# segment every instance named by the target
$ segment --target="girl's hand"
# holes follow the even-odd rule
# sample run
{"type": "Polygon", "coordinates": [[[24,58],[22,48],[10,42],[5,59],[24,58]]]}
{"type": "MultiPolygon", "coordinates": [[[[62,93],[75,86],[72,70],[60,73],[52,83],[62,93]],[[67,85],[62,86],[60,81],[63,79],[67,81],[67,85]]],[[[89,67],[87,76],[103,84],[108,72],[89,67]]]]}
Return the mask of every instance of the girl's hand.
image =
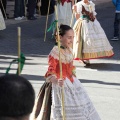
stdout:
{"type": "Polygon", "coordinates": [[[52,83],[57,84],[58,81],[56,77],[54,76],[53,76],[49,79],[52,83]]]}
{"type": "Polygon", "coordinates": [[[72,0],[72,6],[75,4],[74,1],[75,0],[72,0]]]}
{"type": "Polygon", "coordinates": [[[61,88],[63,86],[64,82],[64,80],[62,79],[58,79],[58,84],[61,88]]]}
{"type": "Polygon", "coordinates": [[[77,6],[75,5],[74,4],[72,8],[77,14],[77,6]]]}

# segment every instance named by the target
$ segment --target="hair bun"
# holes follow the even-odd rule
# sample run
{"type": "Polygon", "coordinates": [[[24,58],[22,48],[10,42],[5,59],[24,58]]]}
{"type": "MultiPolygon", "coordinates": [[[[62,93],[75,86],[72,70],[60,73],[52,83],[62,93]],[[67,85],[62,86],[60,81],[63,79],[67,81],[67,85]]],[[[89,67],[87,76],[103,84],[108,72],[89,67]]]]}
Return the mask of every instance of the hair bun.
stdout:
{"type": "Polygon", "coordinates": [[[62,24],[61,23],[59,28],[60,28],[65,25],[62,24]]]}
{"type": "MultiPolygon", "coordinates": [[[[60,24],[59,29],[59,35],[61,35],[61,36],[65,35],[68,30],[73,29],[69,26],[64,24],[60,24]]],[[[57,28],[54,32],[54,36],[56,36],[57,32],[57,28]]]]}

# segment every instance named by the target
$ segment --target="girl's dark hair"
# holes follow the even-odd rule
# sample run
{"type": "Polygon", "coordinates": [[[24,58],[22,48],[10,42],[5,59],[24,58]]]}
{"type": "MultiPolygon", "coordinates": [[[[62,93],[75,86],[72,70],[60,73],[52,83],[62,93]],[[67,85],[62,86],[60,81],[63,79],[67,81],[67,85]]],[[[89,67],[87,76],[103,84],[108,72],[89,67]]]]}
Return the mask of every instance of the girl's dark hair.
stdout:
{"type": "Polygon", "coordinates": [[[64,36],[65,35],[67,31],[72,29],[70,26],[61,24],[59,30],[59,35],[64,36]]]}

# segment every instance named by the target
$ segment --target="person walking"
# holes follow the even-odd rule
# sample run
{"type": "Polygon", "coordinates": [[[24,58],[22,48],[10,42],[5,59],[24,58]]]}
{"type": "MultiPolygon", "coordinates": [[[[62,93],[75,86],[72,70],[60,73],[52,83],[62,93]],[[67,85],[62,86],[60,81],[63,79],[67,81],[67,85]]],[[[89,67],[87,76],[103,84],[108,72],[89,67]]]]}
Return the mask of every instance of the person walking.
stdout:
{"type": "Polygon", "coordinates": [[[61,46],[60,47],[61,60],[62,70],[62,77],[60,80],[60,73],[59,54],[59,50],[57,45],[54,46],[49,55],[49,65],[48,70],[45,75],[46,79],[46,81],[41,88],[38,96],[36,100],[36,104],[34,108],[34,112],[33,112],[35,117],[32,117],[36,120],[62,120],[62,106],[61,95],[62,95],[61,91],[61,87],[64,86],[64,90],[63,91],[64,95],[65,113],[66,120],[101,120],[95,108],[88,95],[86,91],[79,80],[77,78],[75,74],[75,67],[73,64],[73,57],[71,45],[73,42],[74,36],[74,32],[72,28],[70,26],[66,25],[60,25],[59,33],[60,37],[61,46]],[[46,85],[46,89],[44,89],[45,87],[46,85]]]}
{"type": "Polygon", "coordinates": [[[57,5],[58,17],[58,24],[60,25],[61,24],[70,25],[71,24],[72,12],[72,6],[73,6],[75,1],[73,0],[60,0],[57,5]]]}
{"type": "Polygon", "coordinates": [[[96,17],[97,14],[95,10],[95,5],[92,1],[86,0],[82,0],[75,5],[76,17],[77,20],[73,28],[74,30],[75,36],[73,44],[73,53],[76,60],[82,60],[85,65],[90,65],[89,59],[95,59],[107,57],[110,57],[114,55],[113,48],[110,44],[104,31],[101,26],[96,17]]]}
{"type": "Polygon", "coordinates": [[[115,13],[114,26],[114,35],[112,39],[110,40],[115,41],[119,40],[119,31],[120,17],[120,0],[112,0],[113,3],[116,9],[115,13]]]}
{"type": "Polygon", "coordinates": [[[28,20],[35,20],[38,19],[34,16],[36,7],[36,0],[28,0],[28,20]]]}
{"type": "Polygon", "coordinates": [[[25,9],[24,0],[15,0],[14,12],[14,16],[15,20],[20,20],[24,19],[25,15],[25,9]]]}

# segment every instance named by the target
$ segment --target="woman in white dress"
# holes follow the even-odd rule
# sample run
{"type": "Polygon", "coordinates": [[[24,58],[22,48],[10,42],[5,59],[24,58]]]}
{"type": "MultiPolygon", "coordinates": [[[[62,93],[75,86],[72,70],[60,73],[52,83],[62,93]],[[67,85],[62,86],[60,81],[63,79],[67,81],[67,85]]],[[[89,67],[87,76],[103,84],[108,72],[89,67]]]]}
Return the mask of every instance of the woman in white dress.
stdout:
{"type": "Polygon", "coordinates": [[[0,8],[0,30],[4,30],[6,28],[4,19],[0,8]]]}
{"type": "Polygon", "coordinates": [[[100,24],[95,17],[97,13],[95,11],[95,4],[91,1],[87,0],[83,0],[74,5],[74,9],[76,13],[76,18],[77,20],[73,28],[75,33],[75,36],[73,46],[73,53],[76,60],[82,60],[85,64],[89,64],[89,60],[92,59],[94,59],[106,57],[110,57],[114,54],[112,50],[113,48],[110,44],[105,34],[105,33],[100,24]]]}
{"type": "Polygon", "coordinates": [[[70,27],[66,25],[61,25],[60,28],[60,35],[61,47],[60,52],[61,56],[62,68],[62,79],[60,79],[60,75],[59,58],[59,51],[58,46],[54,46],[49,55],[49,65],[48,70],[45,75],[47,83],[49,84],[53,84],[51,90],[48,84],[47,86],[46,83],[44,83],[40,90],[36,103],[34,110],[35,111],[33,116],[35,116],[34,119],[37,120],[63,120],[62,117],[62,113],[61,94],[61,86],[64,85],[64,94],[65,112],[65,116],[66,120],[101,120],[92,103],[86,91],[79,80],[76,78],[75,71],[75,66],[73,66],[73,56],[71,46],[72,42],[73,44],[74,33],[71,27],[70,27]],[[52,101],[50,102],[48,101],[52,99],[52,101]]]}
{"type": "Polygon", "coordinates": [[[58,0],[57,8],[58,14],[58,24],[60,25],[61,24],[70,25],[72,16],[72,7],[74,4],[74,0],[58,0]]]}

